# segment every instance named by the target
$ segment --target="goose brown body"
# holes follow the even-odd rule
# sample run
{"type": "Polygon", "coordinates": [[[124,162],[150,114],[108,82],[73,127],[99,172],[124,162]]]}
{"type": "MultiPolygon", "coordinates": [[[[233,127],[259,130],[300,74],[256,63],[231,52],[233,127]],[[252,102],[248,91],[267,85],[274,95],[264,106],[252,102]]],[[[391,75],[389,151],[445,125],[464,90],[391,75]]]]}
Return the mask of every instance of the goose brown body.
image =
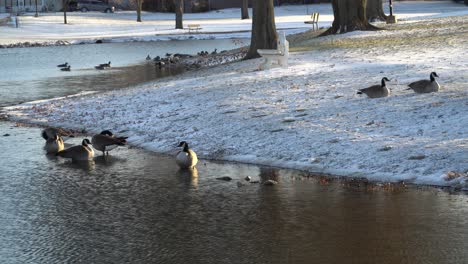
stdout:
{"type": "Polygon", "coordinates": [[[93,136],[91,140],[92,144],[95,149],[103,152],[103,154],[117,147],[118,146],[122,146],[126,145],[127,141],[126,142],[127,137],[115,137],[109,130],[105,130],[98,134],[93,136]]]}
{"type": "Polygon", "coordinates": [[[435,77],[439,77],[436,72],[431,72],[429,80],[421,80],[413,82],[408,85],[410,90],[411,89],[416,93],[425,93],[438,92],[440,88],[440,87],[439,83],[435,80],[435,77]]]}
{"type": "Polygon", "coordinates": [[[64,150],[64,142],[62,138],[60,136],[56,135],[52,138],[48,138],[46,142],[44,148],[48,154],[53,154],[61,151],[64,150]]]}
{"type": "Polygon", "coordinates": [[[94,156],[94,152],[92,148],[89,146],[90,142],[88,139],[84,139],[82,143],[82,145],[73,146],[64,150],[57,152],[56,155],[65,158],[70,158],[75,161],[77,161],[92,160],[94,156]]]}
{"type": "Polygon", "coordinates": [[[389,81],[389,79],[385,77],[383,79],[382,77],[381,84],[379,85],[374,85],[367,88],[361,89],[358,92],[358,94],[365,94],[370,98],[377,98],[386,97],[390,95],[390,91],[386,86],[385,81],[389,81]]]}

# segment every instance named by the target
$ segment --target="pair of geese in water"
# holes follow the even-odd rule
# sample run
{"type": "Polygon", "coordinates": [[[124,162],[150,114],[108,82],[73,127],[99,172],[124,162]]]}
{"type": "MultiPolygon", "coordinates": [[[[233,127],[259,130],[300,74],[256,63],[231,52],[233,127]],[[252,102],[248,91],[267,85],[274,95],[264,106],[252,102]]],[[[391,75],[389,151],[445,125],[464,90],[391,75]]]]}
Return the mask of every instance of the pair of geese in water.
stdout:
{"type": "MultiPolygon", "coordinates": [[[[83,139],[82,144],[70,147],[65,150],[64,141],[61,136],[73,137],[73,134],[62,129],[51,128],[47,128],[42,131],[41,136],[47,141],[44,148],[48,154],[53,154],[65,158],[70,158],[74,161],[83,161],[92,160],[94,157],[94,152],[93,148],[99,151],[102,151],[103,155],[108,155],[109,151],[119,146],[123,146],[127,144],[126,137],[117,137],[110,130],[105,130],[98,134],[94,135],[91,139],[91,142],[88,138],[83,139]]],[[[176,154],[176,162],[181,168],[186,169],[194,168],[198,161],[196,153],[191,149],[189,147],[187,142],[183,141],[176,146],[183,149],[176,154]]]]}
{"type": "MultiPolygon", "coordinates": [[[[431,72],[429,80],[424,79],[413,82],[408,85],[409,86],[408,90],[412,89],[416,93],[425,93],[438,92],[440,88],[440,84],[436,81],[435,77],[439,77],[436,72],[431,72]]],[[[370,98],[377,98],[386,97],[390,95],[390,90],[386,86],[385,81],[391,81],[387,77],[383,77],[380,85],[374,85],[367,88],[362,89],[358,90],[357,94],[366,94],[370,98]]]]}
{"type": "MultiPolygon", "coordinates": [[[[57,65],[58,69],[59,67],[61,71],[71,71],[71,65],[68,64],[68,62],[65,62],[65,63],[57,65]]],[[[109,63],[98,64],[100,65],[95,66],[95,69],[101,70],[112,67],[111,66],[111,61],[107,62],[109,63]]]]}

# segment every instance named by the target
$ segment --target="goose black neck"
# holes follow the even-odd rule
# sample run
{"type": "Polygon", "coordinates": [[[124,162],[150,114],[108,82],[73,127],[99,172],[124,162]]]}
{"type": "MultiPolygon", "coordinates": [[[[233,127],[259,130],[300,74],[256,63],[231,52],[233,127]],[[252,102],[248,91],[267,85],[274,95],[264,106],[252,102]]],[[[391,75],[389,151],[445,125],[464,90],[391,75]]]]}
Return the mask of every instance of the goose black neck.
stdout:
{"type": "Polygon", "coordinates": [[[184,152],[188,152],[189,148],[188,144],[186,143],[185,142],[183,149],[184,152]]]}
{"type": "Polygon", "coordinates": [[[381,87],[385,87],[386,86],[385,82],[385,78],[382,78],[381,83],[381,87]]]}
{"type": "Polygon", "coordinates": [[[435,81],[434,73],[431,73],[430,76],[430,80],[431,82],[435,81]]]}

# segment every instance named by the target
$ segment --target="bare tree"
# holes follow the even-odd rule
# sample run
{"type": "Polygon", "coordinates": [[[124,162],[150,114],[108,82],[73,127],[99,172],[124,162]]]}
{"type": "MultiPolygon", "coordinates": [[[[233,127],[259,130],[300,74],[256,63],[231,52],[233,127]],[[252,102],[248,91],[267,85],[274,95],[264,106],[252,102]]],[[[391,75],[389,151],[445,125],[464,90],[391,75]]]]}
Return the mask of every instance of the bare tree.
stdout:
{"type": "Polygon", "coordinates": [[[176,29],[183,29],[183,10],[184,6],[183,2],[185,1],[181,0],[175,0],[175,5],[176,23],[176,29]]]}
{"type": "Polygon", "coordinates": [[[69,0],[63,0],[62,2],[63,6],[64,18],[64,24],[67,24],[67,14],[69,2],[69,0]]]}
{"type": "Polygon", "coordinates": [[[253,0],[253,8],[252,29],[251,42],[249,50],[245,58],[243,59],[248,59],[260,57],[261,56],[257,53],[257,49],[276,49],[278,37],[276,30],[275,22],[274,7],[273,0],[253,0]]]}
{"type": "Polygon", "coordinates": [[[248,0],[242,0],[241,15],[241,19],[249,19],[248,6],[248,0]]]}
{"type": "Polygon", "coordinates": [[[385,21],[387,17],[384,12],[383,9],[383,4],[382,0],[367,0],[366,15],[369,21],[379,20],[384,21],[385,21]]]}
{"type": "Polygon", "coordinates": [[[331,27],[321,35],[326,35],[340,33],[344,33],[353,31],[358,30],[377,30],[380,29],[370,24],[367,19],[366,12],[367,0],[332,0],[332,5],[334,16],[334,20],[331,27]]]}
{"type": "Polygon", "coordinates": [[[142,22],[141,18],[141,14],[143,2],[145,0],[137,0],[137,22],[142,22]]]}

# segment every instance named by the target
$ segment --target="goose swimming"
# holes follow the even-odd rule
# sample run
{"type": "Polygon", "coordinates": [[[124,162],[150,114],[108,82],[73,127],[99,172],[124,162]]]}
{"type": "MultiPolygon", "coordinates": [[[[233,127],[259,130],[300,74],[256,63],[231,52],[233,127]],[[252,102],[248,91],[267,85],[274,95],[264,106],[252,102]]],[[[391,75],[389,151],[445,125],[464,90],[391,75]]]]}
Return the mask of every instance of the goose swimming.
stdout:
{"type": "Polygon", "coordinates": [[[55,136],[47,139],[44,148],[46,150],[47,154],[54,154],[63,150],[64,150],[64,142],[62,138],[59,135],[55,134],[55,136]]]}
{"type": "Polygon", "coordinates": [[[65,158],[70,158],[75,161],[77,161],[92,160],[94,156],[94,152],[92,148],[89,145],[92,143],[87,139],[83,139],[82,143],[81,145],[73,146],[64,150],[57,152],[56,155],[65,158]]]}

